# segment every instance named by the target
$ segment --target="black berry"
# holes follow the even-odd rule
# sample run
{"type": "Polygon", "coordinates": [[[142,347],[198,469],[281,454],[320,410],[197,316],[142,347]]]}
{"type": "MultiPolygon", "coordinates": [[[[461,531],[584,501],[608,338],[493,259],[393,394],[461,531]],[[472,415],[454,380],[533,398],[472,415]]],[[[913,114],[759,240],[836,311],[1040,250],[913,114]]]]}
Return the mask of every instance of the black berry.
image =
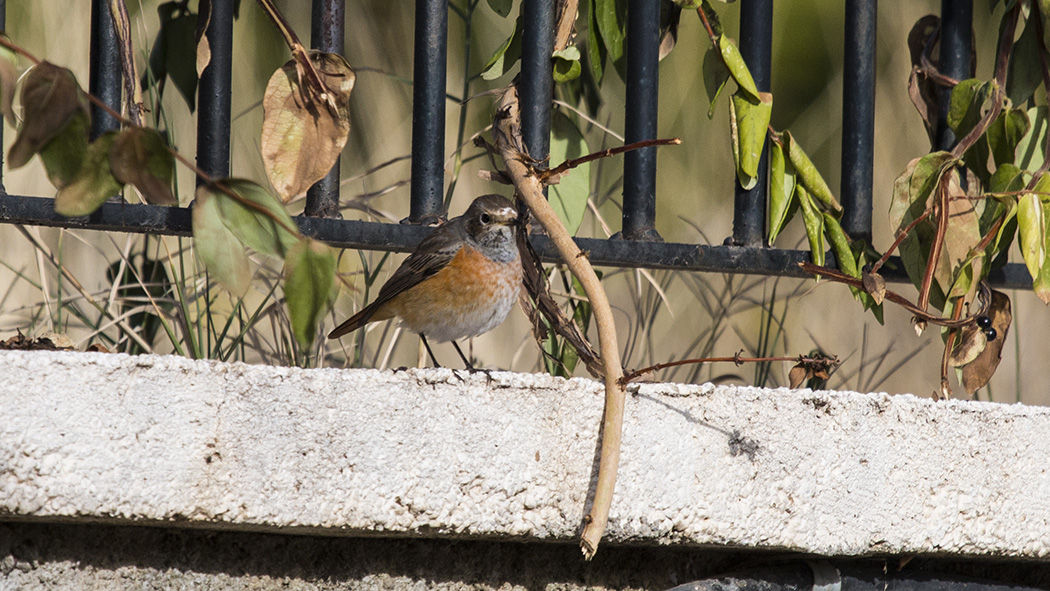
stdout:
{"type": "Polygon", "coordinates": [[[987,341],[994,341],[997,337],[997,331],[993,328],[984,328],[984,333],[986,337],[987,341]]]}
{"type": "Polygon", "coordinates": [[[982,315],[976,318],[976,324],[981,328],[985,329],[991,327],[991,319],[987,316],[982,315]]]}

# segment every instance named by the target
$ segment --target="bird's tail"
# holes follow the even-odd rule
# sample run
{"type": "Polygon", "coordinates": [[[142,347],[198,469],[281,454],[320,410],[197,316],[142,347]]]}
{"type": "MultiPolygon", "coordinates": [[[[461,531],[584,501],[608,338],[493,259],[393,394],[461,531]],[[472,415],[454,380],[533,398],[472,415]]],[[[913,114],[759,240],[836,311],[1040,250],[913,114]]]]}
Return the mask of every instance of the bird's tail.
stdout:
{"type": "Polygon", "coordinates": [[[365,325],[370,321],[374,311],[373,306],[367,306],[342,323],[327,335],[329,339],[335,339],[354,331],[365,325]]]}

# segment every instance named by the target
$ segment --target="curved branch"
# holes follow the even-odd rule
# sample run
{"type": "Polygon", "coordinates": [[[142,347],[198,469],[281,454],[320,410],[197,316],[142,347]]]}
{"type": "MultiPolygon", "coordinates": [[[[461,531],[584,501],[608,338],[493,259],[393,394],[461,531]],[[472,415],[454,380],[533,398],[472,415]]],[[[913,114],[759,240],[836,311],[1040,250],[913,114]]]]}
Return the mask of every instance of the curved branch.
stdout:
{"type": "Polygon", "coordinates": [[[518,193],[547,232],[567,266],[580,282],[590,302],[598,329],[600,353],[605,372],[605,411],[602,426],[601,446],[598,481],[590,513],[586,517],[580,544],[586,560],[593,557],[607,524],[618,469],[625,397],[625,389],[621,382],[623,374],[612,311],[606,294],[586,255],[576,244],[543,195],[543,184],[531,166],[521,135],[521,121],[517,90],[512,84],[503,92],[494,118],[493,133],[495,146],[518,193]]]}

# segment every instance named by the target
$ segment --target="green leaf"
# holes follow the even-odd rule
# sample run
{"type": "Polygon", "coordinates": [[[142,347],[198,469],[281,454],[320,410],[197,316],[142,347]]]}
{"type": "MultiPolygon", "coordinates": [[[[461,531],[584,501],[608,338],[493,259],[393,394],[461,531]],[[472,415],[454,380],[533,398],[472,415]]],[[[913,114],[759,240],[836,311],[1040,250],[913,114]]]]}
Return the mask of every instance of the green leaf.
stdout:
{"type": "Polygon", "coordinates": [[[40,149],[39,154],[49,179],[56,188],[60,189],[72,183],[81,170],[88,147],[88,140],[90,124],[90,118],[83,112],[78,111],[63,129],[45,145],[40,149]]]}
{"type": "Polygon", "coordinates": [[[502,17],[506,17],[510,12],[513,4],[513,0],[487,0],[489,7],[497,14],[502,17]]]}
{"type": "Polygon", "coordinates": [[[836,217],[841,217],[842,208],[825,181],[808,156],[793,138],[790,132],[785,131],[782,135],[788,150],[788,157],[796,172],[796,177],[800,183],[804,185],[808,192],[833,212],[836,217]]]}
{"type": "Polygon", "coordinates": [[[330,248],[324,244],[309,238],[304,238],[288,249],[284,271],[284,291],[294,335],[299,344],[305,349],[310,349],[317,333],[317,325],[322,314],[327,310],[334,285],[335,271],[335,258],[330,248]]]}
{"type": "Polygon", "coordinates": [[[824,235],[824,219],[806,189],[800,184],[796,184],[795,189],[797,198],[800,203],[805,227],[810,248],[811,259],[814,264],[822,267],[825,263],[825,251],[823,239],[824,235]]]}
{"type": "Polygon", "coordinates": [[[554,59],[553,76],[555,82],[559,84],[573,80],[579,77],[582,69],[580,61],[581,57],[579,49],[575,46],[570,46],[562,50],[553,52],[554,59]]]}
{"type": "Polygon", "coordinates": [[[285,257],[287,251],[298,242],[297,227],[279,200],[263,188],[254,182],[242,179],[227,179],[219,182],[237,195],[241,200],[234,199],[215,185],[201,185],[197,190],[197,198],[206,193],[215,198],[223,221],[234,235],[245,245],[261,253],[285,257]]]}
{"type": "Polygon", "coordinates": [[[757,185],[759,162],[767,134],[772,108],[772,97],[767,93],[762,93],[762,100],[758,101],[749,96],[738,91],[732,97],[733,114],[736,120],[736,135],[735,139],[738,143],[737,175],[742,187],[750,189],[757,185]]]}
{"type": "Polygon", "coordinates": [[[55,199],[55,210],[58,214],[69,217],[85,216],[93,212],[107,200],[120,192],[123,185],[115,179],[109,165],[109,155],[110,149],[117,135],[115,131],[104,133],[87,147],[80,170],[75,178],[67,185],[59,189],[55,199]]]}
{"type": "Polygon", "coordinates": [[[597,0],[589,0],[588,5],[589,9],[588,20],[588,35],[587,39],[588,61],[595,84],[600,84],[603,76],[604,69],[607,53],[603,42],[601,38],[600,31],[597,23],[596,10],[597,0]]]}
{"type": "Polygon", "coordinates": [[[168,150],[167,145],[160,133],[152,129],[137,127],[130,127],[123,130],[113,144],[110,154],[110,163],[114,176],[122,183],[133,185],[141,194],[146,202],[155,205],[174,205],[178,203],[171,190],[174,174],[174,158],[168,150]]]}
{"type": "Polygon", "coordinates": [[[737,83],[740,89],[742,90],[755,100],[761,100],[759,93],[752,76],[739,50],[731,39],[723,34],[718,39],[720,52],[724,63],[730,74],[737,83]]]}
{"type": "Polygon", "coordinates": [[[193,231],[195,250],[212,276],[234,295],[244,296],[250,284],[251,274],[249,262],[244,246],[224,223],[218,205],[221,198],[210,191],[202,190],[203,186],[198,189],[192,211],[193,231]]]}
{"type": "Polygon", "coordinates": [[[831,244],[831,248],[835,255],[838,267],[842,272],[860,280],[861,274],[851,247],[850,239],[846,235],[837,218],[824,211],[823,216],[824,227],[831,244]]]}
{"type": "Polygon", "coordinates": [[[21,98],[24,111],[23,123],[8,153],[8,166],[13,169],[23,166],[37,153],[76,119],[79,113],[90,118],[88,103],[72,71],[46,62],[42,62],[29,71],[23,84],[21,98]]]}
{"type": "Polygon", "coordinates": [[[998,168],[991,178],[988,189],[991,200],[996,206],[987,205],[981,220],[981,231],[982,235],[990,231],[992,226],[999,217],[1003,218],[995,238],[985,250],[987,260],[993,262],[985,268],[986,273],[992,268],[1000,266],[999,258],[1001,254],[1005,264],[1006,253],[1016,233],[1016,221],[1017,197],[1005,193],[1015,193],[1023,190],[1025,182],[1023,172],[1014,164],[1004,164],[998,168]]]}
{"type": "Polygon", "coordinates": [[[1047,130],[1050,125],[1047,106],[1039,106],[1028,110],[1027,114],[1030,124],[1027,131],[1017,146],[1015,163],[1023,170],[1037,170],[1041,168],[1046,158],[1046,138],[1047,130]]]}
{"type": "Polygon", "coordinates": [[[768,216],[769,237],[768,244],[773,245],[780,232],[790,219],[792,214],[792,205],[797,206],[794,196],[795,175],[793,170],[787,171],[786,161],[782,146],[774,140],[770,145],[770,204],[768,216]]]}
{"type": "Polygon", "coordinates": [[[718,50],[712,46],[705,53],[702,68],[703,81],[709,100],[708,118],[713,118],[718,98],[730,78],[730,74],[720,58],[718,50]]]}
{"type": "Polygon", "coordinates": [[[1004,110],[988,128],[986,135],[996,167],[1014,162],[1017,145],[1024,138],[1029,126],[1029,120],[1025,112],[1019,109],[1004,110]]]}
{"type": "Polygon", "coordinates": [[[1030,274],[1033,278],[1037,278],[1044,264],[1046,256],[1046,225],[1043,207],[1038,195],[1034,193],[1025,193],[1018,199],[1017,216],[1019,236],[1019,244],[1023,258],[1030,274]]]}
{"type": "MultiPolygon", "coordinates": [[[[575,234],[582,222],[587,206],[587,201],[590,190],[590,177],[591,163],[584,163],[561,177],[559,183],[549,187],[549,202],[570,234],[575,234]]],[[[590,152],[584,137],[572,120],[559,111],[553,111],[551,121],[550,158],[551,163],[560,163],[566,160],[580,157],[590,152]]]]}
{"type": "Polygon", "coordinates": [[[595,17],[601,37],[604,43],[608,55],[621,78],[626,79],[625,41],[626,9],[627,0],[595,0],[595,17]]]}
{"type": "Polygon", "coordinates": [[[1025,27],[1021,35],[1014,44],[1010,54],[1005,88],[1007,96],[1014,106],[1023,106],[1033,95],[1042,82],[1042,65],[1045,58],[1043,46],[1039,38],[1039,15],[1033,11],[1027,19],[1025,27]]]}
{"type": "MultiPolygon", "coordinates": [[[[983,83],[973,78],[960,83],[952,92],[948,121],[957,138],[963,138],[978,124],[984,115],[992,108],[994,83],[983,83]]],[[[987,165],[989,157],[989,147],[987,137],[981,137],[963,156],[966,166],[975,173],[980,180],[986,183],[990,175],[987,165]]]]}
{"type": "Polygon", "coordinates": [[[516,20],[514,30],[510,37],[501,44],[487,62],[482,71],[481,76],[484,80],[495,80],[508,73],[521,57],[522,25],[522,18],[519,14],[516,20]]]}
{"type": "MultiPolygon", "coordinates": [[[[1039,273],[1033,281],[1033,291],[1044,303],[1050,305],[1050,257],[1045,257],[1043,266],[1041,268],[1039,273]]],[[[1044,205],[1044,217],[1050,216],[1050,209],[1044,205]]],[[[1045,247],[1050,249],[1050,243],[1045,247]]]]}
{"type": "MultiPolygon", "coordinates": [[[[904,230],[923,214],[930,205],[930,197],[940,176],[955,160],[949,152],[933,152],[921,158],[912,160],[894,183],[889,215],[890,226],[894,229],[895,234],[904,230]]],[[[900,244],[898,249],[908,275],[917,287],[921,282],[929,252],[929,245],[933,235],[933,225],[928,219],[914,228],[900,244]]]]}
{"type": "MultiPolygon", "coordinates": [[[[951,92],[947,122],[950,128],[959,135],[959,126],[969,117],[973,119],[971,112],[973,108],[974,98],[977,92],[983,85],[982,81],[978,79],[967,79],[959,82],[951,92]]],[[[973,123],[969,125],[972,127],[973,123]]]]}

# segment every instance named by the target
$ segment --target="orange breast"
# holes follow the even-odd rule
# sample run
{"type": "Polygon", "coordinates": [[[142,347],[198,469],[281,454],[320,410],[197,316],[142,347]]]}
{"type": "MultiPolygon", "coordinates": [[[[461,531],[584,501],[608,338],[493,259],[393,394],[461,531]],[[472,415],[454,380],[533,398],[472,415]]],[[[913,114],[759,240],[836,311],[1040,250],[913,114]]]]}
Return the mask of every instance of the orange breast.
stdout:
{"type": "Polygon", "coordinates": [[[436,341],[455,340],[487,332],[502,322],[517,298],[521,280],[520,258],[505,264],[493,261],[468,245],[460,249],[447,266],[433,276],[396,297],[389,305],[390,310],[400,317],[409,328],[436,341]]]}

